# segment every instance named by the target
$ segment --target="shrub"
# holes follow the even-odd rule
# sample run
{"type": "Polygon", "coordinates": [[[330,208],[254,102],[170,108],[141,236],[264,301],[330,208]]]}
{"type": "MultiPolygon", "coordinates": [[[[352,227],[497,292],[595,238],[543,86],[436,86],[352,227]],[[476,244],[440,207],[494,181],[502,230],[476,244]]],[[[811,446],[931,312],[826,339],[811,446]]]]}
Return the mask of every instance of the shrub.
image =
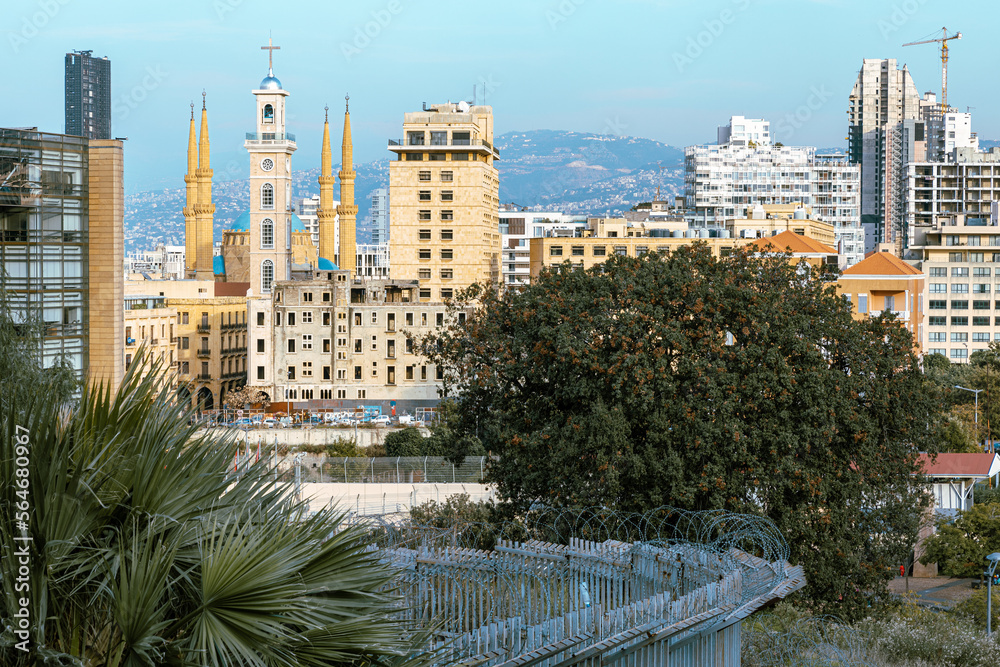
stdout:
{"type": "Polygon", "coordinates": [[[392,457],[414,457],[426,455],[425,450],[424,438],[416,427],[408,427],[401,430],[391,432],[385,436],[384,443],[386,455],[392,457]]]}
{"type": "MultiPolygon", "coordinates": [[[[954,614],[967,618],[981,630],[986,630],[987,606],[987,587],[983,587],[971,597],[955,606],[952,610],[954,614]]],[[[1000,630],[1000,587],[994,586],[992,590],[992,606],[991,613],[993,630],[1000,630]]]]}

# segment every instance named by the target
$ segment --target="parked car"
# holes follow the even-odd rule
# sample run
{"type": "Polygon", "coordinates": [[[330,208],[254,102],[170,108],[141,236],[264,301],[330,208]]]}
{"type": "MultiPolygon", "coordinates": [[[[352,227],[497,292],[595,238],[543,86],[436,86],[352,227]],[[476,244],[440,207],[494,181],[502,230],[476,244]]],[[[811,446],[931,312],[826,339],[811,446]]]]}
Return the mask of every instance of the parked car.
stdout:
{"type": "Polygon", "coordinates": [[[372,424],[388,426],[391,422],[391,418],[386,415],[374,416],[370,421],[372,424]]]}
{"type": "Polygon", "coordinates": [[[240,427],[248,427],[252,425],[251,418],[240,418],[230,424],[231,426],[240,427]]]}
{"type": "Polygon", "coordinates": [[[398,417],[398,423],[401,425],[412,425],[416,423],[416,419],[411,415],[405,414],[398,417]]]}
{"type": "Polygon", "coordinates": [[[279,419],[279,427],[286,428],[291,426],[293,422],[291,417],[286,416],[279,419]]]}
{"type": "Polygon", "coordinates": [[[265,428],[276,428],[278,421],[273,418],[268,418],[263,420],[262,425],[265,428]]]}

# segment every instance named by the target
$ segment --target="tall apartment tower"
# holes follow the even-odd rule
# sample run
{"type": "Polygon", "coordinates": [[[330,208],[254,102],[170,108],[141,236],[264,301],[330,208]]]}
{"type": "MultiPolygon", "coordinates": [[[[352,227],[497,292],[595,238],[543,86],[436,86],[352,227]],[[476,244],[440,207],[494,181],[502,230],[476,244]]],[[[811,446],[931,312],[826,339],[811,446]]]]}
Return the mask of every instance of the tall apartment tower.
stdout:
{"type": "Polygon", "coordinates": [[[107,57],[95,58],[90,50],[70,52],[65,55],[65,131],[67,135],[81,136],[91,139],[111,139],[111,63],[107,57]]]}
{"type": "Polygon", "coordinates": [[[474,283],[500,283],[500,237],[498,225],[498,171],[495,165],[500,153],[493,145],[493,108],[460,102],[437,105],[404,115],[403,140],[389,141],[389,150],[397,155],[390,165],[390,217],[393,228],[390,241],[391,275],[393,279],[420,279],[420,301],[446,299],[474,283]]]}
{"type": "Polygon", "coordinates": [[[905,232],[901,213],[902,197],[901,180],[894,176],[906,167],[901,162],[901,147],[896,140],[899,136],[898,125],[904,121],[920,119],[920,99],[907,67],[899,69],[895,59],[865,59],[849,99],[849,160],[861,166],[861,202],[862,224],[866,230],[866,250],[873,250],[875,243],[894,243],[900,248],[904,243],[905,232]]]}
{"type": "Polygon", "coordinates": [[[270,294],[274,282],[291,279],[293,209],[291,191],[291,156],[297,148],[294,135],[286,132],[285,100],[289,94],[273,74],[272,62],[269,57],[269,71],[256,90],[252,91],[256,99],[256,132],[246,134],[245,147],[250,156],[249,273],[250,290],[255,295],[270,294]]]}
{"type": "Polygon", "coordinates": [[[390,237],[389,230],[389,194],[387,188],[378,188],[372,191],[371,200],[372,238],[372,243],[376,245],[388,242],[390,237]]]}

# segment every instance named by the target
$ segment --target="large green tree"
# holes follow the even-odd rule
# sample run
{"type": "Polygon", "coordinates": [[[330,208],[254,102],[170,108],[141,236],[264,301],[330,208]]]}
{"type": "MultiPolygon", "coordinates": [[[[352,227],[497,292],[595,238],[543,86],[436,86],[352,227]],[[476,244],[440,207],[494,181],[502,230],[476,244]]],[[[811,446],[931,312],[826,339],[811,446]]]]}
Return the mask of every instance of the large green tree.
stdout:
{"type": "Polygon", "coordinates": [[[927,498],[914,473],[918,451],[932,449],[931,425],[938,422],[940,407],[912,352],[912,335],[889,315],[855,322],[848,304],[829,286],[830,275],[791,263],[786,255],[756,257],[744,249],[718,260],[701,244],[680,248],[669,256],[615,257],[587,272],[565,265],[543,273],[525,290],[498,292],[474,288],[464,296],[480,305],[466,323],[421,340],[421,351],[447,368],[446,390],[457,397],[459,418],[451,425],[458,433],[477,437],[499,460],[489,463],[488,478],[515,510],[540,502],[552,505],[601,505],[639,511],[662,505],[761,513],[773,519],[792,545],[792,560],[807,567],[809,597],[822,606],[835,605],[843,615],[862,612],[870,592],[882,590],[894,567],[907,560],[927,498]]]}
{"type": "Polygon", "coordinates": [[[176,407],[171,389],[135,363],[118,391],[85,388],[78,403],[70,406],[64,381],[34,364],[27,329],[12,325],[5,310],[0,316],[0,359],[17,383],[0,382],[0,577],[4,593],[0,609],[0,665],[43,664],[121,667],[161,665],[270,665],[275,666],[420,664],[417,636],[394,620],[393,572],[370,549],[370,537],[360,528],[337,529],[339,518],[327,509],[308,517],[284,484],[275,484],[263,465],[232,474],[234,443],[214,438],[188,424],[190,414],[176,407]]]}

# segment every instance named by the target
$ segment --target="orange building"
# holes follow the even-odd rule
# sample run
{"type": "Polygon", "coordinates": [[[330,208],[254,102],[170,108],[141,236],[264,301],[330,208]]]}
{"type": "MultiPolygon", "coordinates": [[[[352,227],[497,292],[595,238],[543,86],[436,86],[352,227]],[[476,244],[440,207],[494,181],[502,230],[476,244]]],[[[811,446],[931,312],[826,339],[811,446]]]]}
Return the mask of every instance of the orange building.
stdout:
{"type": "Polygon", "coordinates": [[[836,291],[851,302],[855,319],[877,316],[886,310],[894,312],[897,317],[914,336],[915,352],[920,353],[920,342],[923,338],[924,296],[926,276],[919,270],[889,252],[875,252],[860,262],[846,269],[836,283],[836,291]]]}
{"type": "Polygon", "coordinates": [[[837,267],[839,262],[838,254],[836,249],[815,239],[801,235],[791,230],[787,230],[774,235],[757,239],[749,243],[750,247],[755,247],[761,252],[771,252],[775,253],[790,252],[792,256],[790,261],[797,265],[802,260],[814,267],[828,266],[832,269],[837,267]]]}

